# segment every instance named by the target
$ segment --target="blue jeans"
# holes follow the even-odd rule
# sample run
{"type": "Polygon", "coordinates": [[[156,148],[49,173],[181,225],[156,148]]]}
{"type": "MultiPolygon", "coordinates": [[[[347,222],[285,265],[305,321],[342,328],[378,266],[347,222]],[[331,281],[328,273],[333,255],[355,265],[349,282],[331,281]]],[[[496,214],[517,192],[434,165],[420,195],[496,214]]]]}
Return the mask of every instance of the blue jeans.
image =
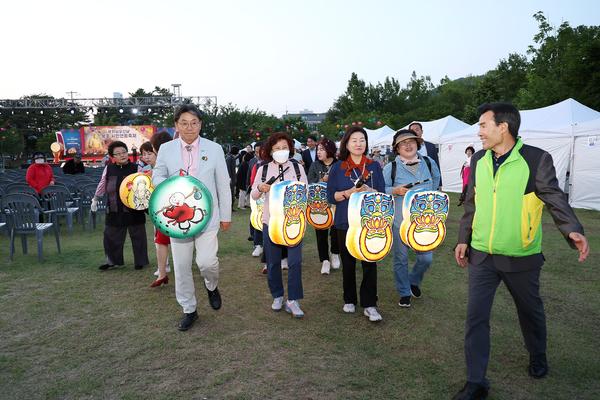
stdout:
{"type": "Polygon", "coordinates": [[[432,262],[432,252],[416,252],[416,261],[411,272],[409,274],[408,265],[408,252],[410,248],[401,241],[399,234],[399,230],[394,225],[393,230],[393,266],[396,289],[401,297],[411,296],[410,285],[420,286],[425,273],[429,268],[432,262]]]}
{"type": "Polygon", "coordinates": [[[272,297],[275,298],[284,296],[284,290],[282,278],[281,264],[282,254],[287,248],[288,268],[288,300],[298,300],[303,298],[303,290],[301,273],[302,261],[302,242],[293,247],[288,247],[282,246],[272,243],[268,233],[268,225],[263,224],[263,230],[264,252],[266,256],[268,275],[268,284],[272,297]]]}

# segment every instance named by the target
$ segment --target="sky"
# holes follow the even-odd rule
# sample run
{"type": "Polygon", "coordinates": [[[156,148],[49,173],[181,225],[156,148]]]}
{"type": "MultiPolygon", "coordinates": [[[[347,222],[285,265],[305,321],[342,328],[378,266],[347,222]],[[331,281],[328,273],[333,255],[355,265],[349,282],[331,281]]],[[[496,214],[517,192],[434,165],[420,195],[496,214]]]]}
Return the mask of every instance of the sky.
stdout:
{"type": "Polygon", "coordinates": [[[0,98],[11,99],[39,93],[68,98],[71,90],[79,98],[112,97],[114,92],[128,93],[140,88],[150,91],[156,86],[169,88],[178,82],[183,96],[216,96],[219,104],[232,103],[243,109],[259,109],[278,116],[306,109],[324,113],[345,90],[352,71],[367,82],[375,84],[389,76],[406,85],[413,70],[419,75],[429,75],[436,85],[446,74],[451,79],[486,73],[511,53],[525,54],[539,28],[531,15],[542,10],[551,24],[557,27],[566,20],[572,25],[600,25],[600,4],[596,0],[442,1],[433,0],[407,1],[250,0],[246,1],[126,0],[30,1],[0,1],[1,25],[0,98]]]}

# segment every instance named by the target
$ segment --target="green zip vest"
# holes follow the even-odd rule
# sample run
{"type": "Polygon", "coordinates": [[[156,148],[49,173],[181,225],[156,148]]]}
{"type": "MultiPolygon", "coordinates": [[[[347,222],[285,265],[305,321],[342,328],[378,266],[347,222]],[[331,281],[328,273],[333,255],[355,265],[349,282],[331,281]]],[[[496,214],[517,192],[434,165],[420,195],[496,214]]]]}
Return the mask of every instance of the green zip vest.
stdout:
{"type": "Polygon", "coordinates": [[[529,187],[528,181],[533,178],[528,164],[521,154],[522,141],[518,139],[509,157],[500,165],[494,177],[493,168],[492,150],[487,150],[484,156],[477,162],[475,180],[475,213],[472,225],[472,235],[471,246],[477,250],[491,254],[496,254],[517,257],[526,256],[540,253],[542,240],[541,219],[544,204],[529,187]]]}

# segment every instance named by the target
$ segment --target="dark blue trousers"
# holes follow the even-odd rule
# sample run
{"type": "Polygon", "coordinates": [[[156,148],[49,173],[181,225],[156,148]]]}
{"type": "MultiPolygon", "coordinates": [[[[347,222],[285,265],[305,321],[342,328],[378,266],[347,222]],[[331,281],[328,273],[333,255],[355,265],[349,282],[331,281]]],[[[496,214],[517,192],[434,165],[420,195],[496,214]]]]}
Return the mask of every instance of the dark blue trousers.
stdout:
{"type": "Polygon", "coordinates": [[[302,263],[302,242],[296,246],[292,247],[283,246],[272,243],[268,233],[268,225],[263,223],[263,231],[264,253],[266,256],[266,260],[268,271],[268,285],[273,298],[284,296],[284,290],[282,277],[281,264],[282,254],[287,248],[288,268],[288,300],[298,300],[303,298],[303,291],[301,271],[302,263]]]}

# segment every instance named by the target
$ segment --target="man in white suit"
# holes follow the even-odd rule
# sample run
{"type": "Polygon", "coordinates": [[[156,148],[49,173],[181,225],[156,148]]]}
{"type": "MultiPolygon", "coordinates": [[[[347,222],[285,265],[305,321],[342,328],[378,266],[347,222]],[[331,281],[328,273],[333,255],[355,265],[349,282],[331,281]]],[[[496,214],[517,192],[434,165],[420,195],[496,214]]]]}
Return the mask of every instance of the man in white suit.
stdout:
{"type": "Polygon", "coordinates": [[[187,331],[197,319],[195,290],[192,272],[193,253],[196,249],[196,262],[203,277],[211,307],[217,311],[221,306],[221,297],[218,289],[219,269],[217,233],[220,227],[223,231],[229,229],[231,222],[231,193],[229,185],[229,178],[223,150],[219,144],[199,136],[202,125],[202,113],[193,105],[183,105],[176,112],[174,118],[179,137],[161,146],[157,156],[156,164],[153,170],[153,182],[156,186],[169,177],[188,174],[195,177],[205,184],[213,197],[213,210],[209,225],[203,232],[193,237],[182,239],[171,238],[177,300],[183,309],[184,315],[177,329],[187,331]]]}

